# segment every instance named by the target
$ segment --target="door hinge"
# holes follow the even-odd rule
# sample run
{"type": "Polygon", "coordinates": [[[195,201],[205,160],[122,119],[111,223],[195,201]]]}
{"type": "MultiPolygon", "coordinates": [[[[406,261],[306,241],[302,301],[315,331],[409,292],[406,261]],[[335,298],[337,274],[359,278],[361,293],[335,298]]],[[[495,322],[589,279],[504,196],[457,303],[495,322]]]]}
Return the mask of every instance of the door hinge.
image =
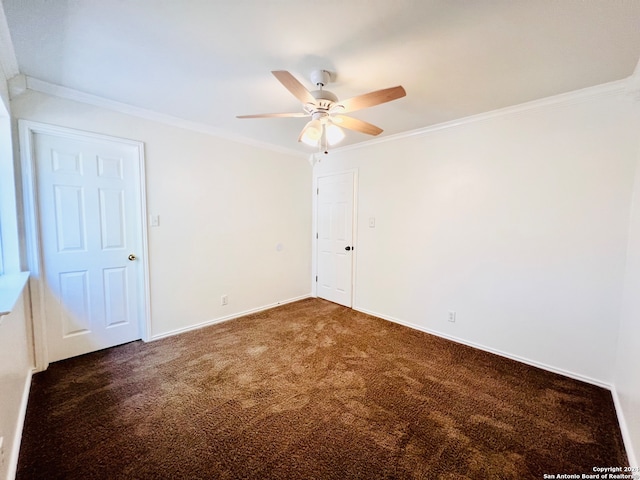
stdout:
{"type": "Polygon", "coordinates": [[[316,234],[316,239],[320,238],[319,237],[319,235],[317,232],[316,234]]]}
{"type": "Polygon", "coordinates": [[[315,281],[318,282],[318,277],[316,274],[315,281]]]}
{"type": "Polygon", "coordinates": [[[319,195],[319,186],[317,189],[317,195],[319,195]]]}

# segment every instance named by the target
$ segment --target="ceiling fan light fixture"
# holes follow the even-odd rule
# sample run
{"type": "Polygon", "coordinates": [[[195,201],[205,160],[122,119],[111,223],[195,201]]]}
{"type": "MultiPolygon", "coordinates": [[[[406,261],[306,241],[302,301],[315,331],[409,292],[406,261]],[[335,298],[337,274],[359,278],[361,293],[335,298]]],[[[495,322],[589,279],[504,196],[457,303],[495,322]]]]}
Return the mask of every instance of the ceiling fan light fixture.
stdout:
{"type": "Polygon", "coordinates": [[[344,130],[332,123],[317,119],[309,122],[305,127],[304,132],[300,138],[300,141],[310,146],[319,148],[326,153],[328,146],[334,146],[345,138],[344,130]]]}
{"type": "Polygon", "coordinates": [[[328,144],[332,146],[337,144],[342,141],[345,137],[345,133],[344,133],[343,129],[336,125],[331,123],[326,125],[326,132],[327,140],[328,144]]]}
{"type": "Polygon", "coordinates": [[[300,140],[304,143],[310,146],[317,146],[320,139],[322,135],[323,126],[319,119],[315,119],[308,122],[304,128],[304,132],[300,140]]]}
{"type": "Polygon", "coordinates": [[[318,140],[312,140],[306,136],[303,136],[300,141],[307,145],[313,147],[317,146],[318,142],[318,140]]]}

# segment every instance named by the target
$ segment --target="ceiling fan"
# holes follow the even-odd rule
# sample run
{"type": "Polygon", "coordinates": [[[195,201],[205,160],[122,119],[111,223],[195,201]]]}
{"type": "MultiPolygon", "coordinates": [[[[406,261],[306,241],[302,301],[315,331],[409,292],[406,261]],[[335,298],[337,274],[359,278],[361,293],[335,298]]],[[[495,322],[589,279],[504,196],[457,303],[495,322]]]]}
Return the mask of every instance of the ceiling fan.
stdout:
{"type": "Polygon", "coordinates": [[[328,153],[328,146],[336,143],[344,138],[344,133],[340,127],[375,136],[382,133],[382,129],[370,123],[343,114],[370,107],[398,99],[403,97],[407,94],[402,86],[398,86],[379,90],[340,101],[336,95],[329,91],[322,88],[331,81],[331,73],[326,70],[316,70],[311,73],[311,82],[319,88],[313,91],[308,90],[290,73],[284,69],[271,72],[289,92],[293,94],[302,104],[302,112],[294,113],[279,113],[244,115],[236,117],[241,119],[253,118],[311,117],[310,121],[304,126],[298,138],[298,142],[303,142],[312,146],[319,146],[321,152],[328,153]]]}

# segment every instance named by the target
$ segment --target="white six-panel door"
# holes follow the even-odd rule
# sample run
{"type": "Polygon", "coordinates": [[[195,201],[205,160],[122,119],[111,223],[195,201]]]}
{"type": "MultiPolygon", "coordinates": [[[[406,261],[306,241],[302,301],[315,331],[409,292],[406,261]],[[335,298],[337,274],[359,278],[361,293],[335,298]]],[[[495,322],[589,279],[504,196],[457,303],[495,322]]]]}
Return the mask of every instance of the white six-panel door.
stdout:
{"type": "Polygon", "coordinates": [[[353,244],[354,175],[353,171],[342,174],[318,177],[317,206],[317,296],[348,307],[352,307],[353,244]]]}
{"type": "Polygon", "coordinates": [[[140,206],[140,161],[138,148],[124,143],[36,132],[31,136],[35,178],[40,240],[42,297],[44,301],[45,331],[49,362],[66,358],[117,345],[141,338],[141,306],[140,277],[143,273],[140,258],[143,254],[142,213],[140,206]]]}

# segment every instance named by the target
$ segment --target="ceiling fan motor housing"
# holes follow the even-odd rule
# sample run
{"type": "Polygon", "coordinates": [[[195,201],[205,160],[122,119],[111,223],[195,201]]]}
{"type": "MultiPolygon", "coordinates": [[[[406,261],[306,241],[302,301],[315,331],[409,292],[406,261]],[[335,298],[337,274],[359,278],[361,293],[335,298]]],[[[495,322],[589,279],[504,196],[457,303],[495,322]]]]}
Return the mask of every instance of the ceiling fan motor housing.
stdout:
{"type": "Polygon", "coordinates": [[[312,83],[319,87],[319,89],[314,91],[309,92],[316,100],[315,105],[310,109],[310,113],[327,112],[331,109],[334,104],[338,102],[338,97],[331,92],[323,89],[323,87],[331,81],[332,75],[328,70],[316,70],[311,73],[310,77],[312,83]]]}
{"type": "Polygon", "coordinates": [[[316,109],[329,110],[334,104],[338,102],[338,97],[330,91],[324,90],[318,90],[310,92],[312,96],[316,99],[316,109]]]}

